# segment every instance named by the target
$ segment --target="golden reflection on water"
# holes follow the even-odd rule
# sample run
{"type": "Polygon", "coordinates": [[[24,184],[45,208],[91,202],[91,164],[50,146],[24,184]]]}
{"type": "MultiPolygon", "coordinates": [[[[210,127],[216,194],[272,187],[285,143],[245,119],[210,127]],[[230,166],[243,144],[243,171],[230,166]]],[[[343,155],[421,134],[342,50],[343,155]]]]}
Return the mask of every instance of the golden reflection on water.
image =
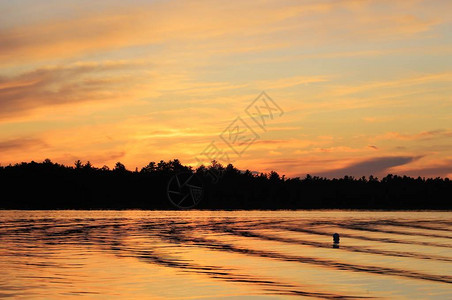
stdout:
{"type": "Polygon", "coordinates": [[[322,211],[244,211],[228,212],[194,211],[0,211],[0,297],[61,299],[83,295],[89,298],[188,298],[285,298],[296,297],[319,298],[452,298],[452,222],[450,212],[366,212],[322,211]],[[342,236],[338,247],[333,247],[332,235],[336,231],[342,236]]]}

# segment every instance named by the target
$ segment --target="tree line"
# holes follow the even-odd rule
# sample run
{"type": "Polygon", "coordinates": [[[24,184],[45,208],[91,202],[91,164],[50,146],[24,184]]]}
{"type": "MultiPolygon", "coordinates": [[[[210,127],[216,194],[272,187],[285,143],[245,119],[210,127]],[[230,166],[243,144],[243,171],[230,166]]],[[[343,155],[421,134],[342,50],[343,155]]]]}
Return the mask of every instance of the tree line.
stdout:
{"type": "Polygon", "coordinates": [[[200,178],[204,185],[204,196],[197,208],[202,209],[391,209],[395,210],[412,209],[451,209],[452,182],[447,178],[415,178],[390,174],[380,179],[372,176],[357,178],[350,176],[332,179],[308,175],[303,178],[287,178],[273,171],[269,173],[255,173],[248,170],[242,171],[231,165],[224,166],[214,161],[211,165],[194,168],[182,165],[178,159],[150,163],[141,169],[129,170],[119,161],[112,170],[107,166],[96,168],[89,162],[76,161],[72,167],[46,160],[42,162],[30,162],[0,167],[0,209],[174,209],[167,197],[167,184],[172,176],[181,172],[191,172],[200,178]]]}

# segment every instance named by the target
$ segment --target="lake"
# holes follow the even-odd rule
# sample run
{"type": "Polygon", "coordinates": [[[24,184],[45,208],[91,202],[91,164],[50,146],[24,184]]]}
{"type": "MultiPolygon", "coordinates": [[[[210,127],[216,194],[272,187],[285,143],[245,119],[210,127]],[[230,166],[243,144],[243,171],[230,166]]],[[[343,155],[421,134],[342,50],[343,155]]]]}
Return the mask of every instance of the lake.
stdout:
{"type": "Polygon", "coordinates": [[[246,299],[329,298],[358,299],[362,298],[411,299],[452,299],[452,212],[378,212],[356,211],[0,211],[0,297],[60,299],[82,296],[86,298],[209,299],[246,299]],[[340,234],[340,244],[334,244],[331,235],[336,232],[340,234]]]}

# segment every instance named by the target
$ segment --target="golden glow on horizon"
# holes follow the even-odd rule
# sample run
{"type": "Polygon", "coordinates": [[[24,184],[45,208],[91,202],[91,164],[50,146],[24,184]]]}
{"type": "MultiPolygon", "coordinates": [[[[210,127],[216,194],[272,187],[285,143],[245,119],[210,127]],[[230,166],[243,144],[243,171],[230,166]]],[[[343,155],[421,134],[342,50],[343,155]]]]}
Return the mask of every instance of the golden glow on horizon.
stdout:
{"type": "Polygon", "coordinates": [[[0,21],[0,165],[49,158],[58,163],[72,164],[76,159],[88,160],[99,167],[121,161],[131,170],[145,166],[148,162],[178,158],[185,164],[195,164],[195,157],[238,116],[245,116],[244,110],[263,89],[284,109],[284,116],[275,120],[254,144],[234,164],[241,168],[267,172],[272,169],[289,176],[303,176],[307,173],[331,176],[345,172],[357,176],[392,172],[414,176],[452,176],[452,58],[452,2],[444,0],[374,1],[370,0],[312,1],[244,1],[227,3],[223,1],[96,1],[37,2],[29,0],[20,2],[0,1],[0,8],[4,15],[0,21]]]}

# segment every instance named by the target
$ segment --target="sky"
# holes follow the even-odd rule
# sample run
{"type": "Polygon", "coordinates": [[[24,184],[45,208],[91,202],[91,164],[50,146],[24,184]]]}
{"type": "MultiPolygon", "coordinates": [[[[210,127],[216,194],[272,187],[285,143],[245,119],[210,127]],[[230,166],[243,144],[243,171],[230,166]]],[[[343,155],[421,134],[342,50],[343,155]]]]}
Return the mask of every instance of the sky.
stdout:
{"type": "Polygon", "coordinates": [[[273,170],[290,177],[312,175],[335,177],[346,175],[359,176],[395,174],[428,177],[452,177],[452,1],[446,0],[373,0],[158,1],[80,0],[55,1],[47,0],[0,0],[0,165],[47,159],[71,166],[75,160],[90,161],[95,167],[114,166],[119,160],[130,170],[140,169],[150,162],[178,158],[184,164],[195,166],[213,158],[223,163],[232,162],[237,168],[261,172],[273,170]],[[250,108],[262,107],[262,103],[273,104],[272,114],[248,114],[250,108]],[[240,137],[247,130],[254,138],[240,137]],[[259,120],[265,120],[265,127],[259,126],[259,120]]]}

